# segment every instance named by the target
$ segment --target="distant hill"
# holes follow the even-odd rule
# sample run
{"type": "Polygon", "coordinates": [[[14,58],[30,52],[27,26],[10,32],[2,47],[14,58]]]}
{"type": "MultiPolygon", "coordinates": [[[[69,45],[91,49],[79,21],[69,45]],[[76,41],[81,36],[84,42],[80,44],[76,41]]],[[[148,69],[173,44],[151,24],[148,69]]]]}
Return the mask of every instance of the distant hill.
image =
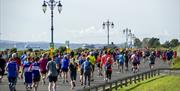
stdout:
{"type": "MultiPolygon", "coordinates": [[[[40,49],[45,49],[43,50],[49,49],[49,43],[47,42],[20,42],[14,41],[4,40],[0,40],[0,50],[8,49],[16,47],[14,48],[17,48],[19,50],[24,50],[27,46],[34,47],[40,47],[40,49]]],[[[70,48],[73,49],[79,48],[83,46],[85,43],[77,44],[79,43],[70,43],[70,48]]],[[[96,47],[94,48],[102,48],[107,44],[92,44],[96,47]]],[[[65,43],[55,43],[55,47],[57,48],[61,46],[65,46],[65,43]]],[[[117,45],[118,47],[123,45],[120,44],[117,45]]]]}

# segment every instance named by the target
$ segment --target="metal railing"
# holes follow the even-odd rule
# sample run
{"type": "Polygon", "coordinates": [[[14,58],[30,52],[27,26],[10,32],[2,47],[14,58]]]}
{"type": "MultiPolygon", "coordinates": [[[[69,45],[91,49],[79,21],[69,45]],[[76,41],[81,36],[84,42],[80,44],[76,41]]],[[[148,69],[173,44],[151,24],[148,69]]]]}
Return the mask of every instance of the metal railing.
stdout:
{"type": "Polygon", "coordinates": [[[92,86],[88,88],[79,89],[76,91],[112,91],[112,89],[113,89],[117,90],[120,86],[122,88],[124,86],[128,86],[128,84],[132,84],[133,82],[136,83],[150,78],[160,75],[160,73],[162,73],[166,71],[168,71],[168,74],[172,74],[174,70],[175,71],[179,70],[180,72],[180,68],[155,68],[157,69],[153,69],[148,71],[135,74],[131,76],[129,76],[122,78],[116,80],[101,84],[94,86],[92,86]]]}

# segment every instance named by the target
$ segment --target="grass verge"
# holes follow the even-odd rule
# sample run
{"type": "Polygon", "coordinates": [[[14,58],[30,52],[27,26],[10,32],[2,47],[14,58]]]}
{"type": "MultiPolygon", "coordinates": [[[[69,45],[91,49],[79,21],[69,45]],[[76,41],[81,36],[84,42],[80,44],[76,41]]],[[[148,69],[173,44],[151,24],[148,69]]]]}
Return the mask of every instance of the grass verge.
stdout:
{"type": "MultiPolygon", "coordinates": [[[[120,88],[119,86],[118,91],[180,91],[180,83],[179,85],[180,80],[180,76],[169,76],[163,75],[165,76],[160,76],[149,79],[145,81],[141,82],[137,84],[134,84],[130,85],[127,87],[120,88]]],[[[117,90],[112,90],[115,91],[117,90]]]]}

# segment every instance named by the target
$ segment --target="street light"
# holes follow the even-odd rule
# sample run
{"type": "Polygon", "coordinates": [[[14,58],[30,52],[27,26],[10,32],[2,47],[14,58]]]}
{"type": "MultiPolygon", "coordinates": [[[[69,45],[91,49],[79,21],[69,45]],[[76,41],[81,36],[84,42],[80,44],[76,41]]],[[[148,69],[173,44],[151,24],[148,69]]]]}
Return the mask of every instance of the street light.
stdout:
{"type": "Polygon", "coordinates": [[[126,28],[126,29],[123,30],[123,34],[125,34],[126,38],[125,48],[129,47],[128,46],[128,42],[127,44],[128,40],[129,33],[130,35],[131,33],[131,29],[126,28]]]}
{"type": "Polygon", "coordinates": [[[109,28],[111,25],[111,28],[114,28],[114,23],[109,21],[108,19],[106,22],[103,22],[103,28],[104,30],[107,25],[107,32],[108,30],[107,37],[107,42],[109,46],[109,28]]]}
{"type": "Polygon", "coordinates": [[[53,22],[53,11],[55,6],[59,7],[58,8],[58,12],[61,13],[62,9],[62,5],[60,1],[51,0],[47,1],[44,0],[42,7],[43,9],[44,14],[45,13],[47,9],[47,6],[49,6],[51,11],[51,39],[50,48],[54,48],[53,35],[53,29],[54,31],[53,22]]]}
{"type": "Polygon", "coordinates": [[[130,42],[129,40],[130,44],[130,48],[134,47],[133,46],[134,38],[135,40],[135,35],[134,34],[130,32],[128,35],[130,38],[130,42]]]}

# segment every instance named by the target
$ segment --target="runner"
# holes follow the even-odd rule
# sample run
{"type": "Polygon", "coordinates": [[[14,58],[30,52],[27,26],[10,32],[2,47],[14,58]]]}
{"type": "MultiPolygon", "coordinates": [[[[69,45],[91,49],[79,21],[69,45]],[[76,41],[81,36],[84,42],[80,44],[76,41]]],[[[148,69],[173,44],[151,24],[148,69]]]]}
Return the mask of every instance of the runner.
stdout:
{"type": "MultiPolygon", "coordinates": [[[[16,85],[18,74],[18,66],[15,60],[13,59],[10,59],[8,63],[7,64],[6,68],[4,69],[6,69],[8,73],[7,78],[8,76],[9,86],[10,91],[16,91],[16,85]]],[[[14,58],[16,55],[14,52],[12,55],[12,58],[14,58]]]]}
{"type": "Polygon", "coordinates": [[[2,53],[0,53],[0,83],[2,81],[5,71],[6,62],[4,58],[2,57],[2,53]]]}
{"type": "Polygon", "coordinates": [[[172,54],[171,50],[168,50],[166,54],[167,58],[167,60],[170,67],[171,63],[173,56],[173,52],[172,54]]]}
{"type": "Polygon", "coordinates": [[[89,62],[90,62],[92,67],[91,74],[91,81],[94,81],[94,76],[93,78],[94,75],[95,63],[96,60],[93,54],[93,52],[90,52],[90,55],[88,56],[89,58],[89,62]]]}
{"type": "Polygon", "coordinates": [[[166,55],[167,57],[166,52],[165,50],[164,50],[162,54],[162,59],[165,64],[167,58],[166,55]]]}
{"type": "Polygon", "coordinates": [[[61,63],[60,54],[57,53],[55,56],[55,60],[57,67],[57,71],[60,78],[61,76],[61,63]]]}
{"type": "Polygon", "coordinates": [[[46,84],[45,83],[46,73],[46,66],[48,61],[46,53],[45,55],[44,53],[39,61],[40,65],[40,69],[42,81],[42,85],[46,84]]]}
{"type": "Polygon", "coordinates": [[[124,64],[125,58],[123,54],[123,52],[119,52],[121,53],[118,55],[118,66],[119,72],[123,72],[124,64]]]}
{"type": "Polygon", "coordinates": [[[39,59],[37,56],[33,61],[32,66],[31,64],[32,76],[33,82],[32,86],[34,89],[34,91],[39,91],[37,90],[38,86],[41,76],[40,77],[40,72],[39,68],[40,64],[38,63],[39,59]]]}
{"type": "Polygon", "coordinates": [[[102,54],[100,52],[97,58],[97,62],[96,62],[98,69],[98,75],[101,76],[102,76],[102,72],[101,61],[102,54]]]}
{"type": "Polygon", "coordinates": [[[61,68],[63,75],[63,83],[65,83],[65,81],[68,82],[68,78],[67,80],[68,77],[67,74],[68,76],[67,72],[68,74],[69,61],[69,59],[67,55],[64,55],[64,59],[63,57],[62,62],[61,68]]]}
{"type": "Polygon", "coordinates": [[[125,56],[125,65],[126,69],[124,70],[128,71],[128,67],[129,59],[129,54],[127,49],[125,52],[124,58],[125,56]]]}
{"type": "Polygon", "coordinates": [[[32,63],[30,59],[30,56],[29,58],[28,56],[27,61],[23,66],[21,77],[23,78],[23,72],[24,74],[25,82],[26,88],[27,90],[32,89],[32,70],[31,72],[30,67],[32,63]]]}
{"type": "Polygon", "coordinates": [[[91,73],[92,67],[90,62],[89,61],[89,57],[87,57],[86,61],[82,64],[84,71],[84,79],[85,77],[84,82],[84,89],[86,86],[87,79],[88,81],[88,87],[90,87],[90,85],[91,73]]]}
{"type": "Polygon", "coordinates": [[[136,73],[138,71],[137,68],[137,59],[138,61],[136,51],[134,51],[131,57],[132,65],[132,69],[133,73],[136,73]]]}
{"type": "Polygon", "coordinates": [[[110,57],[108,57],[105,65],[106,77],[106,82],[109,82],[111,79],[112,69],[112,65],[110,61],[111,61],[110,57]]]}
{"type": "Polygon", "coordinates": [[[156,57],[155,56],[153,51],[150,55],[150,60],[149,65],[150,69],[153,69],[154,68],[155,60],[156,57]]]}
{"type": "Polygon", "coordinates": [[[52,60],[48,62],[46,68],[48,72],[49,83],[48,90],[51,91],[56,91],[56,83],[58,74],[57,70],[57,66],[54,60],[55,56],[53,56],[52,60]]]}
{"type": "Polygon", "coordinates": [[[70,62],[69,69],[70,69],[70,73],[71,83],[71,88],[72,90],[75,86],[75,84],[77,73],[78,64],[75,62],[75,58],[72,58],[72,62],[70,62]]]}
{"type": "Polygon", "coordinates": [[[85,60],[86,62],[86,56],[83,52],[82,55],[79,61],[80,73],[80,81],[82,86],[83,84],[83,74],[84,70],[83,72],[83,66],[82,65],[85,60]]]}
{"type": "Polygon", "coordinates": [[[103,73],[104,79],[105,81],[106,79],[106,75],[105,66],[107,58],[107,51],[105,51],[104,50],[103,55],[101,58],[101,65],[103,73]]]}

